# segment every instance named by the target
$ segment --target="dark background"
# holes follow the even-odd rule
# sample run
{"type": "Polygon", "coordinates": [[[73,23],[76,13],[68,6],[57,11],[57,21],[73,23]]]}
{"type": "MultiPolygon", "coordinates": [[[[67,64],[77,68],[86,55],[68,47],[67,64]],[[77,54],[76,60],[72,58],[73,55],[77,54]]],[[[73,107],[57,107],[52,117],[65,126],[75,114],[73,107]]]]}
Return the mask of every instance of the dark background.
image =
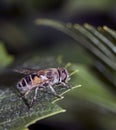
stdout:
{"type": "Polygon", "coordinates": [[[10,1],[5,0],[1,0],[0,3],[0,37],[6,45],[7,48],[10,53],[19,54],[26,50],[30,49],[29,45],[30,47],[31,45],[31,50],[36,48],[40,49],[42,47],[46,48],[50,47],[51,49],[50,45],[55,43],[56,45],[56,41],[60,40],[65,40],[67,37],[60,32],[44,27],[38,27],[34,25],[33,21],[38,18],[49,18],[67,23],[67,22],[83,24],[88,23],[95,26],[99,26],[108,25],[106,26],[113,28],[111,29],[116,29],[116,1],[114,0],[97,0],[99,1],[91,0],[72,0],[74,1],[68,0],[48,0],[50,1],[42,0],[15,0],[17,1],[9,0],[10,1]],[[45,39],[46,36],[46,41],[45,39]]]}

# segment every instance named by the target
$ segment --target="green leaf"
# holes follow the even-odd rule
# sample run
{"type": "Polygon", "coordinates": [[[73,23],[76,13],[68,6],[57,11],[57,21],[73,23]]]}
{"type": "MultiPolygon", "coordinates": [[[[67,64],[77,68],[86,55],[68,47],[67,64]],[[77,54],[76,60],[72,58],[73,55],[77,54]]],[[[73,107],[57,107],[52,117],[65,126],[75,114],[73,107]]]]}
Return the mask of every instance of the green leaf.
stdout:
{"type": "Polygon", "coordinates": [[[8,54],[7,53],[4,45],[0,42],[0,67],[4,67],[12,63],[14,59],[14,57],[8,54]]]}
{"type": "MultiPolygon", "coordinates": [[[[22,98],[21,98],[19,93],[15,88],[15,86],[10,86],[12,87],[8,88],[5,86],[1,86],[0,93],[0,129],[3,130],[3,129],[8,130],[21,130],[26,129],[26,127],[35,122],[38,120],[40,120],[53,115],[66,111],[63,109],[55,103],[58,99],[49,93],[44,92],[42,91],[38,91],[38,94],[37,99],[35,103],[31,109],[28,108],[28,103],[30,103],[32,98],[34,94],[34,90],[31,91],[26,100],[22,98]]],[[[39,69],[40,65],[41,66],[45,67],[47,65],[48,68],[53,66],[58,65],[58,64],[55,59],[56,58],[47,57],[49,58],[42,58],[36,57],[24,62],[20,67],[29,67],[39,69]],[[39,64],[40,62],[41,64],[41,65],[39,64]]],[[[63,93],[70,91],[63,87],[55,87],[56,92],[60,95],[65,94],[63,93]]],[[[73,88],[81,86],[76,84],[78,83],[73,84],[71,79],[69,83],[72,89],[73,88]]],[[[70,72],[74,71],[73,69],[69,69],[70,72]]],[[[73,66],[72,64],[71,66],[73,66]]]]}

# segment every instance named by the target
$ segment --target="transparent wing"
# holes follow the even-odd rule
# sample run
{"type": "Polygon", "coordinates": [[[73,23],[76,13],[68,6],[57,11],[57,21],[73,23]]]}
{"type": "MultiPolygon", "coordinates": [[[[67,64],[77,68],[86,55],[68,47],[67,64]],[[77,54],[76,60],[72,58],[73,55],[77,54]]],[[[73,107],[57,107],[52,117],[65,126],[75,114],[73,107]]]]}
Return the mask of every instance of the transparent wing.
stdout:
{"type": "Polygon", "coordinates": [[[39,70],[28,68],[17,68],[12,71],[23,74],[28,74],[37,73],[38,71],[39,70]]]}

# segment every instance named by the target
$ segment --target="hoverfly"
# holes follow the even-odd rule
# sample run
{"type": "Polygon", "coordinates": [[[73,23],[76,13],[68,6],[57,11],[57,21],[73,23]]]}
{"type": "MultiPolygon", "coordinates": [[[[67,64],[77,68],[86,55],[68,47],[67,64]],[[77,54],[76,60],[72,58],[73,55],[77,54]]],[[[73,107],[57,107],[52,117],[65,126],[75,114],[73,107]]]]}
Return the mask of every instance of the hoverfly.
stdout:
{"type": "Polygon", "coordinates": [[[35,90],[34,96],[31,102],[31,107],[33,103],[36,100],[37,96],[38,90],[43,90],[45,88],[49,88],[51,92],[51,94],[52,94],[57,97],[60,98],[61,98],[61,96],[57,94],[54,88],[52,87],[55,85],[61,85],[65,87],[65,88],[69,88],[69,86],[67,84],[70,79],[69,76],[68,71],[64,68],[50,68],[41,70],[28,69],[24,69],[20,70],[17,69],[14,71],[25,74],[27,75],[21,79],[16,85],[17,89],[22,93],[24,94],[24,97],[29,94],[32,89],[36,89],[35,90]]]}

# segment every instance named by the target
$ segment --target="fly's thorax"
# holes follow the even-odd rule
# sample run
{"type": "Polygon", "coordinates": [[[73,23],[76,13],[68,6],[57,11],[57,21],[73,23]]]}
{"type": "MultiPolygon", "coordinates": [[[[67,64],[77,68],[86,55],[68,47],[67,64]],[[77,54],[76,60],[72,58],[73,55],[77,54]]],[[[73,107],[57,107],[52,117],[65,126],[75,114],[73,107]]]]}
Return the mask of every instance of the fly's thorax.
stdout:
{"type": "Polygon", "coordinates": [[[45,70],[43,75],[42,75],[46,81],[47,81],[48,85],[53,85],[59,82],[59,75],[57,69],[58,68],[50,68],[45,70]]]}
{"type": "MultiPolygon", "coordinates": [[[[51,83],[51,85],[53,85],[59,82],[59,74],[56,68],[55,69],[53,69],[53,71],[51,72],[51,78],[48,77],[51,83]]],[[[49,73],[50,73],[50,72],[49,73]]],[[[49,74],[50,75],[50,74],[49,74]]]]}

